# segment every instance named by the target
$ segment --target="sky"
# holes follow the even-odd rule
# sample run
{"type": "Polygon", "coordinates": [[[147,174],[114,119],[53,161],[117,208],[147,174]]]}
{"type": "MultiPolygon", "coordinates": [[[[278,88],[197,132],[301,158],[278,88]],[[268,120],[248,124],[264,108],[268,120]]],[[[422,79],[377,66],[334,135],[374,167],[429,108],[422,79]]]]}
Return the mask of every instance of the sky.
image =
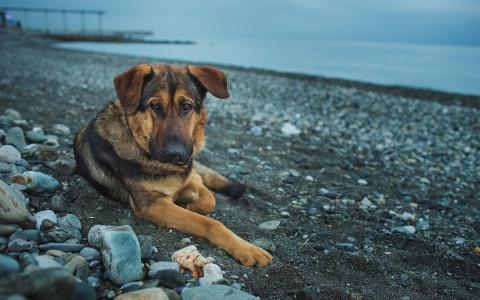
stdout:
{"type": "MultiPolygon", "coordinates": [[[[458,45],[480,45],[480,0],[116,0],[112,1],[102,0],[0,0],[0,6],[59,8],[101,9],[106,12],[103,23],[104,30],[153,30],[156,38],[182,39],[209,38],[255,38],[306,39],[338,41],[393,43],[447,44],[458,45]]],[[[44,22],[43,14],[29,15],[29,26],[43,28],[44,22]]],[[[50,15],[49,22],[52,29],[62,29],[62,24],[60,15],[50,15]]],[[[80,28],[80,18],[71,16],[68,20],[68,28],[72,30],[80,28]]],[[[96,29],[97,17],[86,17],[87,29],[96,29]]],[[[23,13],[11,13],[22,21],[23,13]]]]}

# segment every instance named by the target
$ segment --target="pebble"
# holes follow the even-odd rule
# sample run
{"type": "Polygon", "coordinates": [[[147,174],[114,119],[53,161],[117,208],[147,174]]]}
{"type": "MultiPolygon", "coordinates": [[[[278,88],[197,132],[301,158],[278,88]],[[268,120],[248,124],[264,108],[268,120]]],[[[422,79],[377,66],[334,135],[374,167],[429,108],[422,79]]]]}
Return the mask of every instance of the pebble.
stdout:
{"type": "Polygon", "coordinates": [[[58,195],[54,195],[51,199],[51,206],[54,211],[59,212],[63,212],[66,210],[67,206],[67,201],[62,196],[58,195]]]}
{"type": "Polygon", "coordinates": [[[26,241],[22,239],[16,239],[10,242],[9,242],[8,246],[9,252],[20,252],[24,251],[33,252],[37,250],[38,246],[36,242],[32,241],[26,241]]]}
{"type": "Polygon", "coordinates": [[[55,124],[52,129],[55,134],[62,135],[69,135],[71,132],[70,128],[65,125],[61,124],[55,124]]]}
{"type": "Polygon", "coordinates": [[[16,231],[22,228],[19,226],[15,224],[0,224],[0,236],[3,235],[7,235],[11,234],[16,231]]]}
{"type": "Polygon", "coordinates": [[[59,243],[64,242],[70,238],[70,233],[65,229],[59,226],[55,223],[47,219],[46,219],[42,221],[42,224],[40,228],[41,236],[41,240],[43,243],[48,242],[55,242],[59,243]]]}
{"type": "Polygon", "coordinates": [[[40,144],[30,144],[25,147],[25,153],[39,160],[48,161],[54,161],[59,157],[55,148],[51,146],[40,144]]]}
{"type": "Polygon", "coordinates": [[[153,244],[152,237],[150,236],[139,235],[138,237],[139,245],[140,243],[141,258],[143,259],[147,259],[151,257],[153,253],[153,244]]]}
{"type": "Polygon", "coordinates": [[[43,129],[39,127],[34,127],[32,130],[27,132],[26,135],[27,139],[31,142],[36,143],[41,143],[45,141],[46,141],[47,137],[44,133],[43,129]]]}
{"type": "Polygon", "coordinates": [[[69,300],[96,300],[97,298],[95,289],[90,285],[86,283],[82,282],[77,282],[75,286],[75,288],[73,294],[69,300]]]}
{"type": "Polygon", "coordinates": [[[397,233],[399,233],[407,235],[413,235],[416,231],[415,227],[410,225],[406,225],[408,226],[396,227],[392,229],[392,232],[397,233]]]}
{"type": "Polygon", "coordinates": [[[39,255],[41,256],[34,257],[34,258],[38,264],[38,267],[43,268],[62,268],[63,266],[54,259],[55,258],[49,255],[39,255]]]}
{"type": "Polygon", "coordinates": [[[63,175],[69,176],[74,174],[76,170],[76,163],[74,159],[60,158],[62,159],[58,159],[49,165],[51,169],[63,175]]]}
{"type": "Polygon", "coordinates": [[[13,164],[17,161],[21,159],[21,155],[19,151],[14,147],[10,145],[4,145],[0,147],[0,162],[8,163],[9,164],[13,164]]]}
{"type": "Polygon", "coordinates": [[[14,259],[8,256],[0,254],[0,278],[7,275],[14,274],[20,272],[20,266],[18,262],[14,259]]]}
{"type": "Polygon", "coordinates": [[[137,237],[129,225],[125,225],[111,228],[104,229],[101,236],[102,240],[101,252],[105,269],[109,272],[109,276],[112,281],[119,285],[140,279],[143,275],[142,269],[141,256],[139,243],[137,237]]]}
{"type": "Polygon", "coordinates": [[[45,220],[48,220],[54,223],[57,223],[57,218],[55,213],[51,210],[43,210],[45,211],[40,211],[35,214],[36,228],[38,230],[40,230],[42,222],[45,220]]]}
{"type": "Polygon", "coordinates": [[[100,259],[101,255],[101,254],[97,249],[89,247],[85,247],[78,253],[88,261],[90,261],[100,259]]]}
{"type": "Polygon", "coordinates": [[[305,175],[305,180],[311,182],[315,181],[314,180],[314,178],[312,176],[308,175],[306,177],[305,175]]]}
{"type": "Polygon", "coordinates": [[[14,170],[13,169],[12,165],[7,163],[1,162],[0,163],[0,173],[10,173],[14,170]]]}
{"type": "Polygon", "coordinates": [[[360,208],[367,210],[367,209],[372,208],[370,209],[375,209],[376,207],[376,205],[371,202],[367,197],[364,197],[360,202],[360,208]]]}
{"type": "Polygon", "coordinates": [[[121,290],[125,292],[135,291],[140,289],[142,288],[144,283],[141,281],[134,281],[136,282],[131,282],[124,284],[120,287],[120,291],[121,290]]]}
{"type": "Polygon", "coordinates": [[[82,244],[64,243],[45,243],[47,244],[42,244],[39,246],[40,250],[45,250],[43,251],[50,250],[60,250],[66,252],[78,252],[86,246],[82,244]]]}
{"type": "Polygon", "coordinates": [[[282,217],[288,218],[290,215],[291,214],[287,211],[281,211],[280,214],[282,217]]]}
{"type": "Polygon", "coordinates": [[[12,188],[4,182],[5,181],[0,180],[0,221],[7,223],[19,223],[25,221],[29,216],[30,218],[30,213],[26,206],[27,201],[22,193],[12,188]]]}
{"type": "Polygon", "coordinates": [[[350,243],[336,243],[335,246],[338,249],[346,251],[357,251],[358,249],[354,244],[350,243]]]}
{"type": "Polygon", "coordinates": [[[310,207],[307,212],[308,215],[311,216],[315,216],[317,213],[317,208],[315,207],[310,207]]]}
{"type": "Polygon", "coordinates": [[[113,226],[107,225],[95,225],[90,228],[90,229],[88,233],[88,241],[91,246],[96,248],[100,248],[101,246],[101,241],[102,235],[104,230],[111,228],[113,228],[113,226]]]}
{"type": "Polygon", "coordinates": [[[23,152],[26,145],[27,145],[25,139],[23,130],[19,127],[13,127],[7,131],[5,140],[6,144],[7,144],[14,146],[18,151],[23,152]]]}
{"type": "Polygon", "coordinates": [[[208,278],[212,283],[216,283],[224,279],[223,278],[223,277],[221,269],[219,266],[213,263],[208,263],[210,264],[206,264],[203,269],[204,273],[204,276],[202,277],[208,278]]]}
{"type": "Polygon", "coordinates": [[[211,280],[210,279],[205,277],[201,277],[199,280],[199,286],[209,286],[213,284],[211,280]]]}
{"type": "Polygon", "coordinates": [[[416,225],[416,228],[419,230],[425,231],[429,229],[430,227],[429,223],[424,220],[423,218],[419,218],[419,219],[416,225]]]}
{"type": "Polygon", "coordinates": [[[62,268],[49,268],[45,269],[35,269],[28,272],[21,273],[16,276],[11,276],[2,278],[2,283],[0,286],[0,295],[5,295],[17,293],[21,294],[29,299],[42,300],[61,300],[70,299],[74,291],[76,283],[75,278],[66,270],[62,268]]]}
{"type": "Polygon", "coordinates": [[[179,271],[180,267],[178,263],[169,261],[160,261],[154,263],[149,266],[148,277],[150,278],[154,278],[156,273],[157,273],[164,270],[170,270],[179,271]]]}
{"type": "Polygon", "coordinates": [[[265,230],[274,230],[278,228],[280,224],[280,220],[271,220],[262,223],[258,225],[259,228],[265,230]]]}
{"type": "Polygon", "coordinates": [[[6,108],[4,112],[5,116],[6,116],[12,119],[13,120],[21,120],[22,118],[21,114],[18,111],[11,108],[6,108]]]}
{"type": "Polygon", "coordinates": [[[56,191],[60,186],[59,182],[51,176],[35,171],[27,171],[22,174],[12,176],[11,178],[12,182],[22,185],[27,189],[36,192],[44,192],[42,191],[51,192],[56,191]]]}
{"type": "Polygon", "coordinates": [[[68,214],[64,216],[59,218],[58,220],[58,224],[62,227],[73,227],[79,230],[83,229],[82,228],[82,225],[80,220],[76,215],[70,214],[68,214]]]}
{"type": "Polygon", "coordinates": [[[263,131],[261,127],[255,126],[254,126],[250,128],[250,133],[255,136],[261,136],[263,131]]]}
{"type": "Polygon", "coordinates": [[[155,273],[155,275],[151,278],[158,279],[159,281],[159,285],[169,288],[174,288],[182,286],[186,285],[185,284],[185,280],[181,273],[177,271],[173,270],[162,270],[160,271],[155,273]]]}
{"type": "Polygon", "coordinates": [[[153,288],[148,288],[136,291],[134,291],[122,294],[118,296],[115,300],[169,300],[168,296],[163,289],[155,287],[153,288]]]}
{"type": "Polygon", "coordinates": [[[215,285],[196,287],[187,287],[183,289],[181,295],[183,300],[256,300],[257,297],[235,288],[220,284],[215,285]]]}
{"type": "Polygon", "coordinates": [[[297,171],[293,169],[289,169],[289,171],[288,171],[291,176],[295,177],[299,177],[300,175],[301,174],[297,171]]]}
{"type": "Polygon", "coordinates": [[[262,238],[258,239],[255,239],[252,243],[257,246],[266,250],[270,252],[275,252],[275,248],[276,249],[274,242],[270,240],[262,238]]]}
{"type": "Polygon", "coordinates": [[[287,122],[282,125],[281,130],[282,134],[283,134],[286,136],[291,136],[300,134],[301,131],[293,125],[290,123],[287,122]]]}
{"type": "Polygon", "coordinates": [[[87,283],[94,288],[98,287],[99,285],[100,287],[100,282],[99,278],[98,278],[94,276],[90,276],[88,277],[87,278],[87,283]]]}
{"type": "Polygon", "coordinates": [[[157,279],[152,279],[145,281],[143,284],[142,288],[148,288],[157,287],[159,283],[159,280],[157,279]]]}
{"type": "Polygon", "coordinates": [[[362,179],[358,179],[357,182],[359,185],[367,185],[368,183],[366,180],[362,179]]]}

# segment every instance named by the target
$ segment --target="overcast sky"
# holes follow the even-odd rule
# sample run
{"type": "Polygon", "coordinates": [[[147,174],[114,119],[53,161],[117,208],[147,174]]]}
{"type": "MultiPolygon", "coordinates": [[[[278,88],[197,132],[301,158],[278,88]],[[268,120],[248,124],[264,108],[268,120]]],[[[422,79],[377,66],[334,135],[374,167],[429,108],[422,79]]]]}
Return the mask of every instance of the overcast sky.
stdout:
{"type": "MultiPolygon", "coordinates": [[[[279,38],[303,38],[327,40],[418,43],[480,45],[480,0],[155,0],[20,0],[0,0],[0,6],[100,9],[106,11],[103,24],[105,29],[120,30],[153,30],[158,38],[182,38],[209,37],[213,38],[230,37],[279,38]]],[[[43,14],[29,16],[29,25],[43,28],[43,14]]],[[[48,18],[52,27],[61,28],[61,17],[52,15],[48,18]]],[[[70,17],[68,25],[70,29],[79,28],[80,24],[79,17],[70,17]]],[[[90,17],[86,20],[90,29],[97,24],[96,18],[90,17]]],[[[21,20],[24,13],[17,14],[21,20]]]]}

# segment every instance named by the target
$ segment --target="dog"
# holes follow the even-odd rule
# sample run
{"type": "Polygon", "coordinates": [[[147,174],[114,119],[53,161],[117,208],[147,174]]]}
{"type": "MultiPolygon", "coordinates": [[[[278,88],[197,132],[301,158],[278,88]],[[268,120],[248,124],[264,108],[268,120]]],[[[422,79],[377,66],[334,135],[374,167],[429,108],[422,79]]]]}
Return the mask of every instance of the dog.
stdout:
{"type": "Polygon", "coordinates": [[[227,79],[223,72],[213,67],[189,65],[185,67],[175,65],[159,64],[154,65],[140,64],[115,77],[114,84],[118,99],[110,103],[92,120],[77,132],[74,142],[74,152],[79,172],[98,192],[114,200],[127,204],[132,208],[135,215],[158,225],[203,238],[223,249],[242,264],[246,266],[265,266],[272,260],[272,256],[266,251],[244,240],[225,227],[222,223],[206,215],[215,209],[216,200],[213,192],[218,192],[235,199],[241,198],[246,188],[237,181],[230,180],[195,160],[196,155],[201,151],[205,143],[204,131],[206,120],[204,102],[207,92],[220,99],[229,98],[227,79]]]}

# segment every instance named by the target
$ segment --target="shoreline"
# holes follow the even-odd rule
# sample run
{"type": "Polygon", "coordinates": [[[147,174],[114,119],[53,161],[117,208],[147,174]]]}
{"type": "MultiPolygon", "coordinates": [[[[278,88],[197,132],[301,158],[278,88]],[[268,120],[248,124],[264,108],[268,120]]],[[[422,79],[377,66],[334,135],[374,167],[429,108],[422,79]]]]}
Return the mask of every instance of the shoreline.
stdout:
{"type": "Polygon", "coordinates": [[[144,56],[110,53],[108,52],[61,48],[54,45],[57,41],[51,40],[47,40],[49,42],[49,47],[59,50],[66,51],[73,51],[83,53],[93,53],[123,57],[131,59],[144,59],[154,61],[172,62],[183,64],[206,64],[226,69],[242,72],[253,72],[259,74],[269,75],[292,79],[317,82],[323,83],[329,85],[336,85],[341,87],[354,88],[365,91],[373,91],[391,95],[430,101],[435,101],[443,104],[452,105],[460,105],[480,109],[480,95],[465,94],[454,92],[442,91],[433,89],[398,85],[389,85],[367,82],[317,75],[284,71],[280,71],[268,69],[252,67],[246,67],[228,64],[214,63],[201,63],[193,61],[177,60],[144,56]]]}

